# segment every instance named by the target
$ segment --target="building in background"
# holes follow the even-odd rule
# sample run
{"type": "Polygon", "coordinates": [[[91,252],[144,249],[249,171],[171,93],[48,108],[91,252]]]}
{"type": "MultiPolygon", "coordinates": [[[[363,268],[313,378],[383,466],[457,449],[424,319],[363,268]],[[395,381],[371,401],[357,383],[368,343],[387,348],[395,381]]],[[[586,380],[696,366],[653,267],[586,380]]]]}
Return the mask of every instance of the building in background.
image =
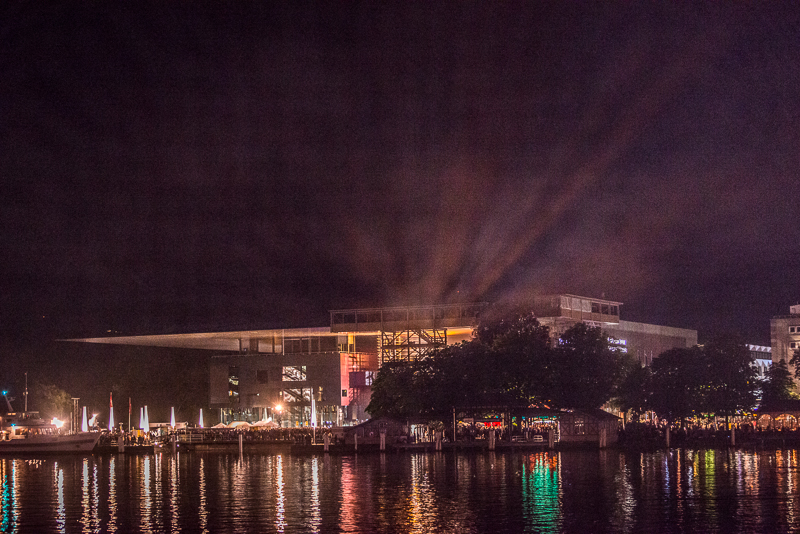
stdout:
{"type": "Polygon", "coordinates": [[[583,322],[592,326],[599,327],[608,334],[610,343],[619,350],[634,355],[642,365],[650,365],[655,357],[671,348],[688,348],[697,345],[698,339],[696,330],[678,328],[620,320],[620,310],[623,303],[601,299],[595,299],[567,294],[540,296],[534,299],[534,312],[541,323],[551,328],[551,336],[556,338],[577,322],[583,322]]]}
{"type": "Polygon", "coordinates": [[[794,305],[790,307],[790,314],[773,317],[770,322],[771,328],[771,354],[773,363],[784,359],[788,363],[791,359],[795,350],[800,348],[800,305],[794,305]]]}
{"type": "Polygon", "coordinates": [[[771,352],[771,347],[747,344],[747,346],[754,360],[754,365],[756,369],[758,378],[762,379],[766,378],[767,373],[773,362],[771,352]]]}
{"type": "MultiPolygon", "coordinates": [[[[387,362],[416,360],[444,346],[471,339],[487,303],[336,310],[330,311],[330,327],[323,327],[82,339],[77,341],[112,344],[202,349],[216,352],[210,360],[209,407],[219,411],[221,421],[271,419],[285,426],[310,425],[344,425],[366,419],[372,384],[380,365],[387,362]]],[[[603,328],[616,350],[632,353],[645,365],[663,351],[677,347],[690,347],[697,344],[697,331],[620,320],[620,302],[564,294],[534,298],[533,310],[541,322],[549,327],[555,339],[565,330],[579,321],[603,328]]]]}

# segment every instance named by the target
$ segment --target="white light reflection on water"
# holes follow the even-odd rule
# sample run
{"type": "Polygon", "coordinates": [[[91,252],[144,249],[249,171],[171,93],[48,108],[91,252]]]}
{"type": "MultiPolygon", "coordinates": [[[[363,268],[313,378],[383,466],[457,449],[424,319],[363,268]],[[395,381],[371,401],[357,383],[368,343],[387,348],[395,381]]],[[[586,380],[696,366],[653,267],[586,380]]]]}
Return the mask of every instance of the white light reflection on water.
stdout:
{"type": "Polygon", "coordinates": [[[687,499],[694,498],[696,487],[696,474],[698,462],[698,458],[696,452],[691,450],[686,452],[687,458],[687,462],[685,463],[686,469],[686,495],[687,499]]]}
{"type": "Polygon", "coordinates": [[[116,459],[113,455],[109,461],[109,478],[108,501],[109,512],[108,529],[109,532],[117,532],[117,519],[118,512],[117,505],[116,470],[116,459]]]}
{"type": "Polygon", "coordinates": [[[178,465],[179,453],[174,453],[170,459],[169,464],[169,494],[171,530],[173,532],[179,532],[179,471],[177,465],[178,465]]]}
{"type": "MultiPolygon", "coordinates": [[[[621,532],[632,532],[632,520],[637,506],[633,485],[631,480],[632,474],[625,455],[619,455],[618,468],[617,473],[613,476],[614,484],[617,489],[616,494],[616,505],[614,514],[612,517],[612,524],[615,530],[621,532]]],[[[563,494],[563,488],[559,484],[559,491],[563,494]]],[[[559,473],[560,471],[560,462],[559,464],[559,473]]]]}
{"type": "Polygon", "coordinates": [[[144,457],[141,463],[142,467],[141,480],[142,484],[140,506],[141,520],[140,527],[143,532],[155,532],[152,521],[152,509],[153,505],[151,493],[151,460],[149,455],[144,457]]]}
{"type": "Polygon", "coordinates": [[[275,460],[275,481],[276,503],[276,508],[275,525],[277,532],[283,533],[287,527],[285,515],[285,502],[283,468],[283,456],[279,454],[275,460]]]}
{"type": "MultiPolygon", "coordinates": [[[[797,496],[798,494],[797,477],[795,472],[797,468],[797,450],[789,450],[787,453],[787,487],[786,494],[797,496]]],[[[797,529],[800,518],[798,512],[798,498],[787,499],[788,507],[787,519],[790,529],[794,531],[797,529]]]]}
{"type": "Polygon", "coordinates": [[[92,532],[89,516],[90,516],[89,480],[89,472],[88,459],[84,458],[82,465],[82,493],[81,506],[82,514],[79,522],[83,527],[82,532],[92,532]]]}
{"type": "Polygon", "coordinates": [[[308,526],[312,532],[318,532],[321,524],[320,493],[319,466],[319,461],[316,456],[312,458],[311,467],[311,514],[310,523],[308,526]]]}
{"type": "Polygon", "coordinates": [[[209,532],[208,527],[208,505],[206,483],[205,460],[201,456],[199,464],[199,495],[200,503],[198,511],[199,517],[199,523],[200,529],[203,534],[207,534],[209,532]]]}
{"type": "Polygon", "coordinates": [[[57,461],[54,464],[54,472],[55,484],[57,495],[56,526],[59,532],[65,532],[66,520],[64,494],[64,470],[60,468],[57,461]]]}
{"type": "Polygon", "coordinates": [[[162,476],[163,462],[163,453],[155,453],[153,459],[153,505],[151,509],[153,528],[157,529],[159,525],[165,525],[164,510],[164,501],[162,476]]]}
{"type": "Polygon", "coordinates": [[[237,532],[244,530],[246,526],[244,515],[247,511],[248,502],[247,499],[249,492],[246,476],[249,470],[249,466],[244,460],[243,456],[240,454],[233,465],[232,482],[232,499],[231,521],[233,530],[237,532]]]}

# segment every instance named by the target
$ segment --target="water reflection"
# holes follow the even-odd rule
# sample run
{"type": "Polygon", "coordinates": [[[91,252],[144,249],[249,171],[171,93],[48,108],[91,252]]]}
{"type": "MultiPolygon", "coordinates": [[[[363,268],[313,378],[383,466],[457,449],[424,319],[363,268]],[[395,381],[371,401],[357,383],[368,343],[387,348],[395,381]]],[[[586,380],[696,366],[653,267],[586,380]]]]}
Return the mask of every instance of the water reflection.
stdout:
{"type": "MultiPolygon", "coordinates": [[[[66,518],[65,512],[64,489],[64,469],[59,467],[58,462],[54,462],[55,488],[56,488],[57,496],[56,523],[58,532],[65,532],[66,518]]],[[[8,532],[4,527],[1,531],[8,532]]],[[[5,522],[3,526],[5,527],[5,522]]]]}
{"type": "Polygon", "coordinates": [[[117,508],[116,485],[116,458],[112,456],[109,460],[108,471],[109,475],[108,492],[108,505],[109,511],[108,532],[117,532],[117,508]]]}
{"type": "Polygon", "coordinates": [[[275,521],[276,531],[280,533],[284,532],[286,528],[285,505],[286,507],[285,499],[283,473],[283,455],[278,455],[276,459],[275,472],[275,487],[277,507],[275,521]]]}
{"type": "Polygon", "coordinates": [[[525,457],[522,466],[522,509],[526,532],[559,532],[562,524],[562,513],[560,496],[561,488],[561,482],[560,465],[557,454],[543,452],[525,457]]]}
{"type": "Polygon", "coordinates": [[[153,506],[151,492],[151,456],[144,456],[141,461],[141,506],[140,510],[141,514],[141,527],[143,532],[153,532],[151,516],[153,506]]]}
{"type": "Polygon", "coordinates": [[[178,467],[179,454],[177,453],[170,457],[168,464],[169,464],[169,495],[171,532],[178,532],[179,518],[179,493],[178,489],[179,485],[179,472],[178,467]]]}
{"type": "Polygon", "coordinates": [[[199,526],[201,533],[206,534],[209,532],[208,527],[208,501],[206,485],[205,460],[202,456],[199,462],[199,471],[198,475],[199,479],[199,501],[198,514],[199,526]]]}
{"type": "Polygon", "coordinates": [[[616,451],[451,454],[365,454],[349,456],[240,455],[183,453],[142,456],[100,456],[36,460],[0,459],[0,530],[42,532],[178,532],[257,531],[282,532],[378,531],[387,532],[562,532],[602,531],[617,532],[722,531],[726,532],[793,531],[800,529],[797,468],[800,461],[797,450],[762,452],[723,450],[692,451],[675,450],[629,455],[616,451]]]}

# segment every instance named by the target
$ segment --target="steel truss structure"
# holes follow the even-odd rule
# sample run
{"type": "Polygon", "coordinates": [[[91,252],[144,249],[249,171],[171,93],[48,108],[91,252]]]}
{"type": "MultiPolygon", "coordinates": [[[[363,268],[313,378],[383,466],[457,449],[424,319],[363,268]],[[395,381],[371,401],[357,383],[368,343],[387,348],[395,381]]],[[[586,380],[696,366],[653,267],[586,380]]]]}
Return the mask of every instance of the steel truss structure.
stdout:
{"type": "Polygon", "coordinates": [[[415,361],[430,354],[434,351],[447,346],[447,328],[443,329],[409,329],[395,332],[381,331],[381,341],[379,349],[379,357],[380,365],[390,361],[415,361]]]}

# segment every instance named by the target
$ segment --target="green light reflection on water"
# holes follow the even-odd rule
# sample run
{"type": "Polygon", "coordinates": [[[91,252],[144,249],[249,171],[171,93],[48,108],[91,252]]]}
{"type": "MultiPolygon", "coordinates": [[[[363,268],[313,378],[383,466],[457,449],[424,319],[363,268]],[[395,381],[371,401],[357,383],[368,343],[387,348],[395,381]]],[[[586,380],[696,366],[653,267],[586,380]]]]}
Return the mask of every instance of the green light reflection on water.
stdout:
{"type": "Polygon", "coordinates": [[[522,494],[523,514],[525,518],[525,532],[559,532],[562,521],[562,513],[560,497],[560,461],[558,453],[539,453],[530,455],[524,459],[522,467],[522,494]]]}
{"type": "Polygon", "coordinates": [[[0,512],[1,516],[0,525],[0,531],[7,532],[14,530],[14,526],[16,522],[14,511],[15,503],[14,504],[15,496],[14,492],[16,480],[16,466],[14,462],[9,462],[3,459],[0,475],[2,482],[2,490],[0,493],[0,512]],[[12,465],[9,474],[9,463],[12,465]]]}

